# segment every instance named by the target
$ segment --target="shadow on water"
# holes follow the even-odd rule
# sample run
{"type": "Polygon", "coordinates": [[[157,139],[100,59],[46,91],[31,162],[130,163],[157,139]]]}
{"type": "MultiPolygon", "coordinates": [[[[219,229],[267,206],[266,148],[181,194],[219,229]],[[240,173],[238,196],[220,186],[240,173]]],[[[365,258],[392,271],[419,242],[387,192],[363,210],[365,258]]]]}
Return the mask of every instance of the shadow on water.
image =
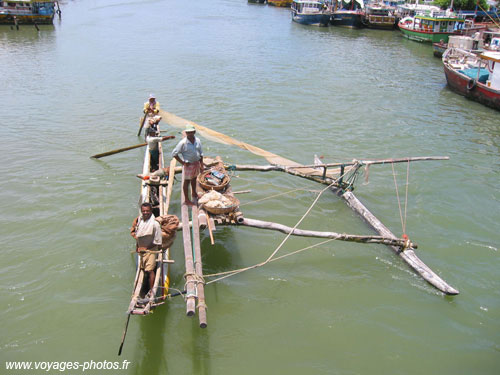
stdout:
{"type": "Polygon", "coordinates": [[[219,227],[216,232],[214,232],[215,245],[211,245],[209,236],[202,235],[201,241],[201,245],[203,260],[203,273],[206,274],[226,271],[232,267],[233,267],[233,255],[226,244],[234,243],[234,234],[232,230],[234,228],[227,228],[219,227]]]}
{"type": "Polygon", "coordinates": [[[192,338],[193,342],[191,355],[192,357],[192,374],[202,374],[207,375],[211,374],[210,355],[210,337],[208,331],[199,327],[197,319],[195,318],[192,325],[192,338]]]}
{"type": "Polygon", "coordinates": [[[140,319],[139,323],[141,335],[141,341],[134,343],[136,355],[142,356],[134,361],[134,373],[138,375],[147,374],[153,374],[168,373],[168,369],[165,352],[164,342],[164,338],[166,326],[166,321],[169,310],[168,304],[164,304],[151,315],[136,318],[140,319]]]}

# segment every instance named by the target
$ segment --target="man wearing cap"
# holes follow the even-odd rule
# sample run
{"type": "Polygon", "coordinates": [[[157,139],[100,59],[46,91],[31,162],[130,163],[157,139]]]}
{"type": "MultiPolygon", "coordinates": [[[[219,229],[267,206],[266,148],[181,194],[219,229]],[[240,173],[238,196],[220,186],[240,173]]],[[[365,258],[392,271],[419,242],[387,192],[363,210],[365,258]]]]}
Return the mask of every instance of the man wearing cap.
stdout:
{"type": "Polygon", "coordinates": [[[196,178],[200,172],[204,169],[203,160],[203,155],[201,141],[195,135],[196,130],[194,126],[188,123],[185,130],[186,137],[179,142],[172,152],[172,156],[183,166],[184,178],[183,190],[186,204],[191,206],[195,204],[192,202],[196,200],[196,178]],[[192,200],[189,199],[188,190],[191,184],[192,200]]]}
{"type": "Polygon", "coordinates": [[[148,102],[144,103],[144,107],[143,112],[147,115],[151,117],[156,115],[158,114],[160,109],[160,105],[159,102],[157,102],[154,94],[150,94],[148,102]]]}

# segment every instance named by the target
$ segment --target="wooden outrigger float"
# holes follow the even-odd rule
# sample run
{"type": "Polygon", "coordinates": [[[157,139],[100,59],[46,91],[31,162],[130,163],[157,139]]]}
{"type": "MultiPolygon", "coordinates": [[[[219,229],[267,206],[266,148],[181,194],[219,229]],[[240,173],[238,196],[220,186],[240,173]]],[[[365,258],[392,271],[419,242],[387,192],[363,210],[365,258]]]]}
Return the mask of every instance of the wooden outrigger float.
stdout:
{"type": "MultiPolygon", "coordinates": [[[[211,235],[215,225],[240,225],[280,231],[289,235],[307,236],[365,243],[380,243],[390,247],[397,255],[428,283],[446,295],[456,295],[460,292],[448,284],[427,266],[415,253],[416,246],[405,236],[398,238],[371,213],[352,192],[355,179],[360,168],[376,164],[388,164],[429,160],[447,160],[447,157],[421,157],[378,160],[355,160],[349,163],[339,163],[325,164],[316,159],[313,165],[302,165],[259,148],[237,140],[164,111],[159,111],[165,122],[174,127],[183,128],[188,124],[194,125],[199,135],[209,139],[221,143],[234,145],[266,158],[271,164],[262,166],[240,165],[226,165],[226,167],[238,171],[248,170],[259,171],[280,171],[321,183],[347,203],[349,207],[363,218],[373,230],[377,232],[379,236],[368,236],[341,234],[333,232],[321,232],[304,230],[288,227],[280,224],[247,218],[240,212],[237,214],[233,212],[227,215],[211,215],[205,212],[198,217],[203,217],[211,235]]],[[[196,296],[190,284],[205,285],[204,278],[216,275],[203,275],[200,268],[200,273],[196,274],[196,280],[187,281],[188,306],[187,315],[193,315],[196,296]]],[[[188,226],[189,218],[183,214],[181,227],[184,233],[189,233],[188,226]]],[[[239,273],[245,269],[226,272],[224,276],[219,279],[239,273]]],[[[264,262],[246,269],[248,269],[263,265],[270,261],[279,248],[264,262]]],[[[202,323],[200,315],[200,327],[206,327],[206,310],[204,310],[205,317],[202,323]]],[[[199,230],[195,230],[194,241],[199,243],[199,230]]],[[[193,219],[192,224],[193,228],[199,229],[200,224],[193,219]]],[[[199,301],[199,305],[206,309],[205,301],[199,301]]],[[[197,217],[195,208],[193,212],[193,218],[197,217]]],[[[198,255],[197,261],[201,263],[198,255]]],[[[191,274],[187,268],[186,273],[191,274]]]]}

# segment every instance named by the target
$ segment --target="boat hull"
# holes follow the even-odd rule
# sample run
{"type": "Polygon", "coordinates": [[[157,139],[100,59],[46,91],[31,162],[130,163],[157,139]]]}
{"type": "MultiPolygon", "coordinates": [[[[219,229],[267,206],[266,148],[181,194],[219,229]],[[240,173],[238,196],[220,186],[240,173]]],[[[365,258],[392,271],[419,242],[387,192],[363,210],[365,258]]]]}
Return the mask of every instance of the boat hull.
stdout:
{"type": "Polygon", "coordinates": [[[328,26],[330,22],[330,14],[300,14],[292,12],[292,20],[297,23],[305,25],[320,26],[328,26]]]}
{"type": "Polygon", "coordinates": [[[292,2],[291,0],[267,0],[267,4],[270,6],[283,7],[290,7],[290,6],[292,2]]]}
{"type": "Polygon", "coordinates": [[[335,26],[345,27],[350,28],[363,28],[362,14],[357,12],[348,12],[338,11],[334,12],[331,18],[331,24],[335,26]]]}
{"type": "Polygon", "coordinates": [[[446,63],[444,63],[444,70],[448,86],[453,91],[469,99],[480,103],[500,111],[500,90],[496,90],[482,83],[478,82],[471,83],[471,78],[453,69],[446,63]]]}
{"type": "Polygon", "coordinates": [[[443,54],[446,50],[447,48],[447,43],[433,43],[433,53],[435,57],[441,58],[443,54]]]}
{"type": "Polygon", "coordinates": [[[54,15],[31,15],[27,14],[23,15],[15,15],[7,13],[0,13],[0,24],[5,24],[9,25],[18,24],[53,24],[54,15]]]}
{"type": "Polygon", "coordinates": [[[393,16],[388,16],[368,15],[363,18],[363,24],[368,28],[374,29],[378,29],[391,30],[395,28],[395,24],[396,18],[393,16]]]}
{"type": "Polygon", "coordinates": [[[455,33],[443,32],[438,32],[418,30],[413,30],[404,26],[400,23],[398,26],[403,36],[411,40],[418,41],[418,42],[437,43],[442,41],[447,44],[449,36],[455,33]]]}

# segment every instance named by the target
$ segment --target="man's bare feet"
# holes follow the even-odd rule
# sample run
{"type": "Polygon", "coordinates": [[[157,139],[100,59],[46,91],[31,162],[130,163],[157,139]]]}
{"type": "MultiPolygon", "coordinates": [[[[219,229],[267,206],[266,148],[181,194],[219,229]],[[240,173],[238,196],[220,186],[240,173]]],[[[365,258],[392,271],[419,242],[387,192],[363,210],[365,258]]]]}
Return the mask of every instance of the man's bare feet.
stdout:
{"type": "Polygon", "coordinates": [[[186,200],[185,203],[187,206],[195,206],[195,204],[189,200],[186,200]]]}

